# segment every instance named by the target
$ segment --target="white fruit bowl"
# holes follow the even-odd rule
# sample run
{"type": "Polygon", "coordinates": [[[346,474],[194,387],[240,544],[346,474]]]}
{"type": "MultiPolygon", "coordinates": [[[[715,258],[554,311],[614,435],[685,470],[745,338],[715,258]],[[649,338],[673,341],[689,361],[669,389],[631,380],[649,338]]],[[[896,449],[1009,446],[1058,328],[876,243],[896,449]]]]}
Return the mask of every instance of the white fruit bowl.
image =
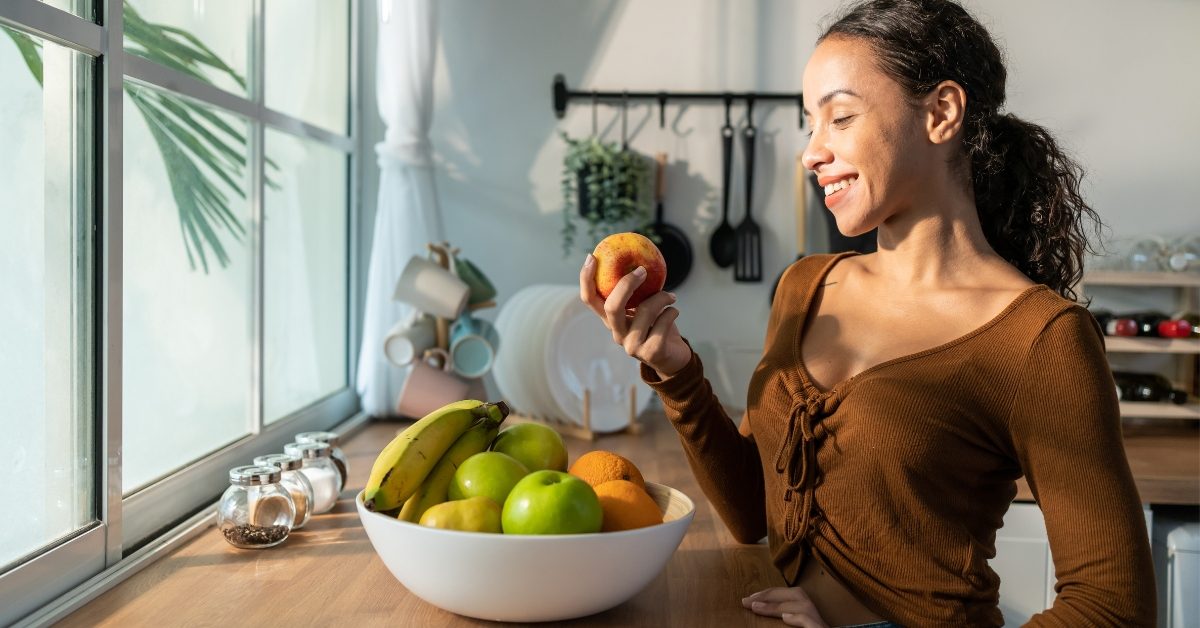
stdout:
{"type": "Polygon", "coordinates": [[[595,614],[623,603],[641,591],[661,572],[682,540],[696,510],[693,502],[681,491],[647,481],[647,490],[665,514],[663,524],[633,530],[591,534],[528,536],[461,532],[421,526],[366,510],[360,493],[356,498],[357,511],[371,543],[389,570],[409,591],[429,603],[453,613],[486,620],[528,622],[563,620],[595,614]]]}

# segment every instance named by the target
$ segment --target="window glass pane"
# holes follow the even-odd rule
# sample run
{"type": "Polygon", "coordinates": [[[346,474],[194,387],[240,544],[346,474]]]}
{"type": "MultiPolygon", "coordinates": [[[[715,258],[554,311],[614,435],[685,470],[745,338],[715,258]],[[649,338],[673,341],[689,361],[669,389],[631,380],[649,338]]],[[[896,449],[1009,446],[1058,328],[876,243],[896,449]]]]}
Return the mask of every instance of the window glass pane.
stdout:
{"type": "Polygon", "coordinates": [[[245,97],[253,3],[247,0],[125,0],[124,19],[125,50],[233,93],[245,97]]]}
{"type": "Polygon", "coordinates": [[[40,0],[44,3],[88,20],[94,20],[93,7],[93,2],[90,0],[40,0]]]}
{"type": "Polygon", "coordinates": [[[270,108],[338,133],[345,133],[347,129],[349,60],[349,8],[346,0],[267,0],[265,30],[265,105],[270,108]]]}
{"type": "Polygon", "coordinates": [[[252,267],[246,171],[248,126],[245,120],[158,90],[126,82],[124,116],[124,230],[123,425],[124,459],[123,488],[127,493],[247,434],[251,419],[252,361],[252,267]]]}
{"type": "Polygon", "coordinates": [[[93,60],[73,51],[0,26],[0,196],[0,390],[0,449],[5,480],[0,483],[0,568],[76,530],[94,519],[95,471],[92,390],[92,333],[91,259],[93,122],[92,107],[93,60]]]}
{"type": "Polygon", "coordinates": [[[266,136],[267,172],[268,185],[265,190],[264,251],[264,414],[268,422],[276,420],[344,387],[347,381],[348,199],[346,154],[321,144],[267,129],[266,136]]]}

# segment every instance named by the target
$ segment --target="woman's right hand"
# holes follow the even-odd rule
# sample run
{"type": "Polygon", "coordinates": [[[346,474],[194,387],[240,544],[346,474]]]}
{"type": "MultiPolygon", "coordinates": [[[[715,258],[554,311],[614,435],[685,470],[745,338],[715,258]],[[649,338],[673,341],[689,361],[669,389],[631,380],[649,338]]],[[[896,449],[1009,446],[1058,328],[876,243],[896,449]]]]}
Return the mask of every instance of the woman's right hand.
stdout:
{"type": "Polygon", "coordinates": [[[623,347],[626,353],[654,369],[661,378],[669,377],[683,369],[691,359],[691,348],[684,342],[675,322],[679,314],[678,310],[670,305],[676,301],[673,294],[661,291],[642,301],[632,313],[625,307],[629,297],[645,279],[645,269],[640,267],[622,278],[607,299],[601,299],[595,284],[596,258],[589,254],[580,272],[580,299],[601,319],[612,334],[615,343],[623,347]]]}

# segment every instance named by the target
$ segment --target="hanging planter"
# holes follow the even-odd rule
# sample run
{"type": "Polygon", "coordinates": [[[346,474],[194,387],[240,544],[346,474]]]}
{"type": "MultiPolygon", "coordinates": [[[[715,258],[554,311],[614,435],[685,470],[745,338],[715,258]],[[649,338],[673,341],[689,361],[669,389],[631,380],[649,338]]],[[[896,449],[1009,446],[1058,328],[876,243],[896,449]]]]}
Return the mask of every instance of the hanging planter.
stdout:
{"type": "Polygon", "coordinates": [[[644,157],[635,152],[620,148],[616,142],[606,143],[593,136],[574,140],[562,132],[561,135],[568,147],[563,163],[562,182],[564,206],[563,246],[564,256],[570,255],[578,230],[577,220],[587,224],[587,250],[591,250],[600,239],[613,233],[647,227],[651,221],[646,197],[648,169],[644,157]]]}

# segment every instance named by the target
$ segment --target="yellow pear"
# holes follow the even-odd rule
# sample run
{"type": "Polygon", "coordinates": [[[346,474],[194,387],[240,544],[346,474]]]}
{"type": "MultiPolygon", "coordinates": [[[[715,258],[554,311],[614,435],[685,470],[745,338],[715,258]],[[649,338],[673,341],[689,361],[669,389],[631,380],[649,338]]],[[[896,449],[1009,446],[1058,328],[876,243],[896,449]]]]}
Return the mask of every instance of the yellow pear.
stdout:
{"type": "Polygon", "coordinates": [[[484,496],[476,496],[470,498],[445,502],[431,507],[424,512],[420,519],[419,524],[424,526],[463,531],[494,533],[501,533],[501,507],[493,500],[484,496]]]}

